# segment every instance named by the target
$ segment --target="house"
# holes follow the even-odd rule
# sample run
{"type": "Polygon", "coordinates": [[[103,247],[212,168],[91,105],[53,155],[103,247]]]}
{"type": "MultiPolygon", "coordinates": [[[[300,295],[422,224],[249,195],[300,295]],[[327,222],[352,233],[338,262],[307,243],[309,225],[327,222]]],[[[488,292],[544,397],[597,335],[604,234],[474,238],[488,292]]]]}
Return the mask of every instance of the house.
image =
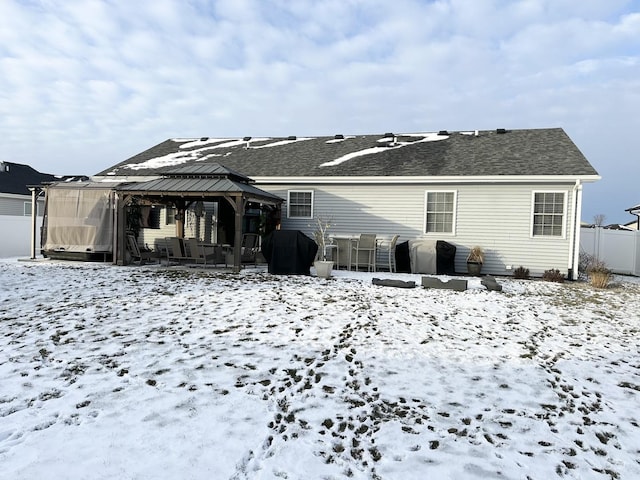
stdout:
{"type": "Polygon", "coordinates": [[[39,172],[27,165],[4,161],[0,165],[0,229],[4,232],[11,232],[11,235],[4,234],[0,239],[0,257],[25,256],[29,254],[32,223],[32,207],[34,198],[37,206],[35,215],[42,215],[43,198],[34,196],[30,187],[45,182],[59,180],[55,176],[39,172]]]}
{"type": "MultiPolygon", "coordinates": [[[[60,179],[53,175],[41,173],[27,165],[3,161],[0,164],[0,215],[13,216],[31,216],[32,200],[32,192],[29,187],[46,182],[56,181],[60,179]]],[[[39,208],[41,209],[44,199],[38,199],[39,208]]],[[[42,214],[40,210],[37,214],[42,214]]]]}
{"type": "Polygon", "coordinates": [[[640,230],[640,205],[636,205],[634,206],[629,208],[624,211],[631,213],[629,214],[634,215],[638,218],[632,222],[628,222],[628,223],[624,225],[626,226],[633,230],[640,230]]]}
{"type": "Polygon", "coordinates": [[[599,180],[599,175],[561,127],[544,129],[473,131],[370,135],[337,135],[329,137],[243,138],[221,138],[169,139],[97,174],[92,180],[121,183],[150,181],[161,178],[179,166],[196,166],[216,163],[250,177],[258,188],[285,200],[281,221],[282,229],[297,229],[311,235],[315,218],[322,215],[333,217],[332,234],[376,233],[380,235],[400,234],[400,241],[418,238],[444,240],[456,246],[455,271],[465,272],[466,251],[478,244],[486,251],[483,273],[508,276],[518,266],[528,267],[532,275],[541,275],[545,270],[557,268],[571,278],[577,278],[582,188],[584,183],[599,180]]]}

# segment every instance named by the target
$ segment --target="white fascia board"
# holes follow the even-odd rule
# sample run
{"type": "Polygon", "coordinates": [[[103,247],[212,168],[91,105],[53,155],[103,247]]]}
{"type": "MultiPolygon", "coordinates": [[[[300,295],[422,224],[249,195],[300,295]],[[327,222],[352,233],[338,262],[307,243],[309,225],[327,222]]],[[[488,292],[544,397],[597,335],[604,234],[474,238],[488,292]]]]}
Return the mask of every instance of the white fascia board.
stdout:
{"type": "Polygon", "coordinates": [[[426,184],[457,184],[480,183],[494,184],[499,183],[574,183],[578,180],[584,183],[589,182],[594,182],[602,178],[598,175],[570,176],[551,176],[547,175],[529,176],[512,175],[514,176],[429,176],[422,177],[414,176],[372,176],[368,177],[356,176],[340,176],[294,177],[251,177],[258,184],[426,184]]]}

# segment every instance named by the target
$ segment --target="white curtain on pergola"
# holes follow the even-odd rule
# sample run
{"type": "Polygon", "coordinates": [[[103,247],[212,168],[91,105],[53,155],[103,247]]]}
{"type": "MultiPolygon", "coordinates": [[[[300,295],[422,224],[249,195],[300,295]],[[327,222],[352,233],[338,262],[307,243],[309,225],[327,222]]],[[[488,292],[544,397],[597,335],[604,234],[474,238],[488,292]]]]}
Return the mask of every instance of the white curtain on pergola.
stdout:
{"type": "Polygon", "coordinates": [[[113,204],[111,188],[79,188],[77,184],[67,188],[63,188],[56,186],[47,188],[46,217],[46,239],[43,247],[45,251],[96,252],[113,252],[113,204]]]}

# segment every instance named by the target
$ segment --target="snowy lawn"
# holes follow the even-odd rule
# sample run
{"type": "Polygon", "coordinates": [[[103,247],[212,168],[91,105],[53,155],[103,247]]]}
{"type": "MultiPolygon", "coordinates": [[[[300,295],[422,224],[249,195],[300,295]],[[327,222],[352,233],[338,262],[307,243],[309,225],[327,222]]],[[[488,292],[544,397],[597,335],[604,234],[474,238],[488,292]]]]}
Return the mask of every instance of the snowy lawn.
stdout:
{"type": "Polygon", "coordinates": [[[555,283],[498,279],[505,292],[488,292],[477,279],[471,279],[467,292],[372,286],[372,277],[420,281],[421,275],[339,272],[330,281],[307,276],[273,276],[260,269],[247,269],[238,274],[216,271],[48,262],[27,263],[14,260],[0,261],[0,477],[4,479],[463,479],[640,478],[640,284],[623,279],[602,292],[584,283],[555,283]]]}

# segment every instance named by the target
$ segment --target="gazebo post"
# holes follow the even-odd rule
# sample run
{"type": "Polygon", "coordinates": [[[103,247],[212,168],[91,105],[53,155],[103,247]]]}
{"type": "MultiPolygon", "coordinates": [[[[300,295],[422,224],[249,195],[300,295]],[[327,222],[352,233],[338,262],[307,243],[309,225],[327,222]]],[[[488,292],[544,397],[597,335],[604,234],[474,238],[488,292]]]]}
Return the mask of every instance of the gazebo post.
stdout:
{"type": "Polygon", "coordinates": [[[126,206],[129,196],[116,193],[115,197],[116,209],[115,207],[116,216],[113,247],[113,263],[119,265],[125,265],[126,260],[125,249],[126,227],[126,206]]]}
{"type": "Polygon", "coordinates": [[[242,195],[236,195],[232,203],[235,213],[235,224],[234,247],[234,264],[233,269],[234,273],[240,272],[241,268],[242,230],[242,221],[244,213],[244,204],[242,195]]]}

